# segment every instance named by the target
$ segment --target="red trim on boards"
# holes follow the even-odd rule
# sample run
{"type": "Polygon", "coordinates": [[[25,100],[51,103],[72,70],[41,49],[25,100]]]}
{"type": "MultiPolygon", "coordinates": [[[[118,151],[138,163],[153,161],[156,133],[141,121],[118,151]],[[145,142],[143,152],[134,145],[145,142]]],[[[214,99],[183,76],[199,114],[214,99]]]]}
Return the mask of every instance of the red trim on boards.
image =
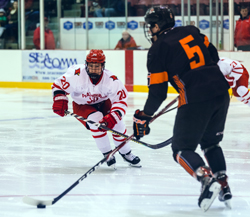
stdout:
{"type": "Polygon", "coordinates": [[[133,92],[133,50],[125,50],[125,86],[127,90],[133,92]]]}

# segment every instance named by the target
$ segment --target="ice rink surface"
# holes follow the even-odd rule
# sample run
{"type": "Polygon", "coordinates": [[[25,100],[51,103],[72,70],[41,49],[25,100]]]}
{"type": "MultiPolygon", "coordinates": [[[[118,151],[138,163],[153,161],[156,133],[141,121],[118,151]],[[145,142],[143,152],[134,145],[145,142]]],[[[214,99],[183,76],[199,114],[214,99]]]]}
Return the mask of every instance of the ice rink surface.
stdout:
{"type": "MultiPolygon", "coordinates": [[[[52,98],[50,90],[7,89],[0,89],[0,145],[1,149],[0,156],[0,217],[38,217],[42,216],[51,217],[57,216],[64,217],[119,217],[201,217],[206,216],[217,217],[250,217],[250,207],[250,138],[249,134],[250,122],[250,108],[232,98],[229,110],[224,139],[221,143],[227,162],[229,181],[233,195],[232,203],[233,209],[229,210],[217,198],[209,210],[204,214],[197,205],[200,189],[200,183],[196,181],[173,160],[170,146],[156,150],[131,142],[131,146],[134,154],[138,155],[141,159],[142,168],[130,168],[117,153],[117,171],[113,170],[105,164],[85,179],[64,197],[52,206],[42,209],[27,205],[22,202],[23,195],[27,195],[39,199],[53,199],[63,192],[93,166],[103,158],[89,132],[73,117],[69,116],[62,118],[52,112],[52,98]]],[[[152,144],[161,142],[171,137],[176,109],[162,116],[151,125],[151,132],[149,136],[143,138],[142,141],[152,144]]],[[[146,93],[129,93],[128,110],[125,119],[128,131],[128,135],[132,134],[132,117],[135,109],[142,109],[147,97],[146,93]]],[[[163,106],[173,100],[176,95],[169,95],[163,106]]],[[[72,111],[72,106],[69,102],[69,111],[72,111]]],[[[197,149],[198,153],[202,154],[201,150],[197,149]]]]}

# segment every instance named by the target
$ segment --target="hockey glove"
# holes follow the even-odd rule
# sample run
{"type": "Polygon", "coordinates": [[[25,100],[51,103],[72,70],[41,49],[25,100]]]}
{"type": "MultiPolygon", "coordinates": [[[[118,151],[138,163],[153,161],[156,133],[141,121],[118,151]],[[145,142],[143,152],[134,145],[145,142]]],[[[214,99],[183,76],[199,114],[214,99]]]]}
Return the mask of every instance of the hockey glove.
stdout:
{"type": "Polygon", "coordinates": [[[52,108],[54,113],[55,113],[63,117],[64,116],[65,116],[64,110],[68,110],[68,97],[66,95],[62,94],[56,94],[58,95],[54,96],[54,102],[52,108]]]}
{"type": "MultiPolygon", "coordinates": [[[[102,118],[102,120],[98,123],[100,123],[107,127],[111,129],[113,129],[113,128],[115,125],[116,124],[122,119],[122,115],[121,115],[120,111],[116,110],[117,111],[113,111],[102,118]]],[[[104,131],[106,131],[100,128],[99,129],[99,130],[104,131]]]]}
{"type": "Polygon", "coordinates": [[[144,111],[136,110],[133,119],[133,127],[134,135],[137,140],[140,140],[144,135],[148,135],[150,133],[149,122],[152,118],[149,116],[144,116],[142,112],[144,111]]]}

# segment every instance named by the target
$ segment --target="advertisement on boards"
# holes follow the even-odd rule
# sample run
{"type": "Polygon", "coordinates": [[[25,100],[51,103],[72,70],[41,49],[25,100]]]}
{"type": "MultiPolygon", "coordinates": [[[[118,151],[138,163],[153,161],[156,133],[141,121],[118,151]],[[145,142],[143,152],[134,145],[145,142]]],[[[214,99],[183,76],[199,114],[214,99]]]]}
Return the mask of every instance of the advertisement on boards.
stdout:
{"type": "MultiPolygon", "coordinates": [[[[128,17],[127,21],[124,17],[90,17],[87,25],[85,18],[60,18],[60,27],[61,49],[86,49],[90,48],[97,49],[114,49],[117,43],[122,37],[122,32],[126,29],[134,39],[137,45],[143,48],[147,49],[151,46],[145,37],[143,28],[144,24],[144,17],[128,17]],[[88,27],[88,41],[87,36],[86,27],[88,27]]],[[[195,26],[199,28],[202,33],[207,35],[210,41],[214,43],[216,42],[216,27],[218,27],[219,35],[221,30],[221,24],[223,24],[224,44],[224,49],[229,49],[229,16],[224,16],[222,22],[220,15],[217,22],[216,16],[212,16],[212,23],[209,16],[199,16],[199,22],[197,23],[197,16],[190,16],[190,24],[195,26]],[[212,36],[210,30],[210,29],[212,27],[212,36]]],[[[177,27],[185,25],[189,25],[188,17],[185,15],[183,21],[181,16],[175,16],[175,27],[177,27]]],[[[235,20],[237,20],[239,16],[235,16],[235,20]]]]}
{"type": "Polygon", "coordinates": [[[85,63],[86,51],[64,51],[60,50],[56,51],[46,50],[41,51],[35,50],[29,51],[24,51],[22,57],[22,73],[23,81],[40,82],[53,82],[57,78],[65,73],[70,66],[76,64],[81,64],[85,63]]]}

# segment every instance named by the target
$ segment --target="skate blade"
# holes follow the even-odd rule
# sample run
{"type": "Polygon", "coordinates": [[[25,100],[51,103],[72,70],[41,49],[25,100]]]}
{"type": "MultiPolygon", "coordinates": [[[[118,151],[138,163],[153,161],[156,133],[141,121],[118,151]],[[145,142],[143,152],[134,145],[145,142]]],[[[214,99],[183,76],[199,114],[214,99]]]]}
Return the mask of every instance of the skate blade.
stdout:
{"type": "Polygon", "coordinates": [[[204,199],[201,203],[200,205],[201,209],[205,212],[209,209],[215,199],[218,195],[221,189],[221,185],[219,183],[215,182],[210,186],[209,190],[210,192],[214,192],[213,193],[212,197],[208,199],[204,199]]]}
{"type": "Polygon", "coordinates": [[[109,167],[115,170],[117,170],[116,165],[117,164],[113,164],[109,167]]]}
{"type": "Polygon", "coordinates": [[[141,168],[142,167],[139,163],[137,164],[133,164],[129,163],[129,166],[137,168],[141,168]]]}
{"type": "Polygon", "coordinates": [[[231,203],[231,199],[229,200],[224,201],[224,203],[227,208],[232,209],[231,203]]]}
{"type": "Polygon", "coordinates": [[[126,160],[123,158],[124,162],[128,163],[129,166],[137,168],[141,168],[142,166],[141,167],[140,163],[134,164],[130,163],[126,160]]]}

